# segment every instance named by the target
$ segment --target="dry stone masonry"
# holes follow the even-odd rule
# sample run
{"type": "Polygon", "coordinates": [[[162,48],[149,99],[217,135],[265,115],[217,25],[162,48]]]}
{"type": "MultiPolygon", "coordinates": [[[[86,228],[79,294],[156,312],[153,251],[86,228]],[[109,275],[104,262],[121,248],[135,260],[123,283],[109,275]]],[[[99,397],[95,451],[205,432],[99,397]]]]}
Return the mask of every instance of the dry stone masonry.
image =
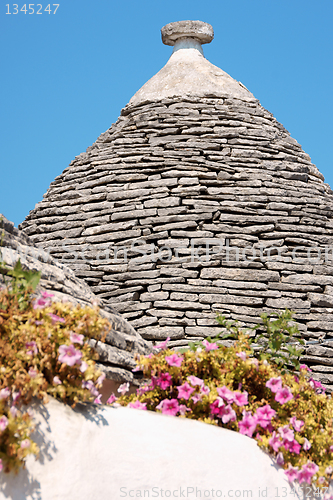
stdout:
{"type": "MultiPolygon", "coordinates": [[[[149,346],[126,320],[122,318],[120,314],[102,300],[98,299],[84,281],[75,276],[74,272],[66,266],[53,258],[47,253],[35,247],[29,237],[14,227],[12,223],[0,214],[0,257],[11,269],[20,258],[23,267],[27,269],[33,269],[41,272],[40,287],[53,293],[54,300],[60,300],[69,301],[75,304],[90,305],[95,302],[99,302],[101,314],[108,319],[111,328],[107,333],[105,342],[92,340],[92,344],[100,356],[98,366],[105,374],[108,379],[118,383],[126,381],[138,386],[140,382],[140,374],[131,370],[136,367],[135,355],[148,354],[152,351],[149,346]]],[[[0,274],[0,285],[4,279],[0,274]]]]}
{"type": "Polygon", "coordinates": [[[304,361],[314,368],[317,377],[325,384],[333,384],[333,243],[332,192],[321,174],[301,147],[245,87],[204,58],[201,45],[213,39],[213,27],[198,21],[183,21],[165,26],[162,30],[162,42],[175,47],[168,63],[134,95],[115,124],[56,178],[42,200],[20,226],[38,246],[69,266],[90,285],[92,291],[121,313],[145,339],[155,341],[171,336],[174,347],[221,331],[215,320],[216,311],[250,325],[257,324],[260,312],[293,309],[304,338],[321,342],[308,347],[304,361]]]}

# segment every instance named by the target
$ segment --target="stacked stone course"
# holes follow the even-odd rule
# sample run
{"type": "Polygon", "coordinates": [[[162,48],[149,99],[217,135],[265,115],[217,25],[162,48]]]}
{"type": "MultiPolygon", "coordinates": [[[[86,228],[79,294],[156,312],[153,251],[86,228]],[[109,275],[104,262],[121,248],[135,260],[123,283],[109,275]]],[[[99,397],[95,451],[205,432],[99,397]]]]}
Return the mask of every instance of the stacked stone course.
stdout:
{"type": "Polygon", "coordinates": [[[318,377],[326,384],[333,384],[333,257],[333,244],[332,191],[302,148],[276,120],[240,83],[232,81],[238,87],[234,95],[222,90],[215,94],[173,96],[132,100],[123,110],[117,122],[55,179],[43,199],[20,226],[38,245],[69,266],[91,286],[92,291],[121,313],[144,338],[153,341],[171,337],[173,346],[185,346],[188,341],[214,335],[221,330],[215,321],[216,311],[231,319],[237,319],[249,325],[259,323],[259,313],[293,309],[305,340],[320,339],[321,344],[308,347],[304,360],[315,368],[318,377]],[[321,251],[320,259],[314,250],[308,251],[312,246],[321,251]],[[207,259],[206,243],[211,252],[207,259]]]}

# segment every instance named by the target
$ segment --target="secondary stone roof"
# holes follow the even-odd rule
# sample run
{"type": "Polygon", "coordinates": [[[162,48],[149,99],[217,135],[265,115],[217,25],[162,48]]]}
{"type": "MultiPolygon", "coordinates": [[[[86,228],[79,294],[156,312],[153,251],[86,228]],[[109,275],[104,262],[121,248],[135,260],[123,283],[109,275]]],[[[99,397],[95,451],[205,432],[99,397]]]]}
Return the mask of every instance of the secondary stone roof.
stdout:
{"type": "Polygon", "coordinates": [[[204,59],[201,44],[213,38],[212,26],[196,21],[183,21],[165,26],[162,30],[163,41],[175,48],[166,66],[137,92],[123,110],[117,122],[55,179],[43,199],[20,226],[37,244],[68,265],[91,286],[92,290],[124,315],[144,338],[154,340],[170,337],[174,346],[220,332],[215,321],[215,310],[251,325],[257,324],[259,314],[288,308],[293,309],[305,339],[325,339],[326,344],[310,346],[304,360],[313,365],[324,383],[333,383],[333,282],[332,251],[327,250],[333,244],[332,191],[310,158],[290,135],[244,86],[204,59]],[[211,253],[206,256],[206,244],[211,253]]]}

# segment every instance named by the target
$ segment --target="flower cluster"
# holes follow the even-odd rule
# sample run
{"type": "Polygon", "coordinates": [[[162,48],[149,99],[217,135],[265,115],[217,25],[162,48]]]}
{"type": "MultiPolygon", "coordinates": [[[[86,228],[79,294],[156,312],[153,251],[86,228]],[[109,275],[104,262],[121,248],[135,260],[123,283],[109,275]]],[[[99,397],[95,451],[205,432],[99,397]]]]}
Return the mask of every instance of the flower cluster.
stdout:
{"type": "Polygon", "coordinates": [[[167,415],[200,420],[207,423],[228,428],[256,440],[259,446],[274,457],[277,464],[284,468],[289,481],[323,486],[329,483],[333,470],[331,466],[333,459],[333,401],[325,395],[323,386],[309,377],[306,366],[302,365],[299,374],[281,373],[277,367],[264,360],[253,359],[247,338],[244,334],[233,347],[218,346],[215,342],[203,341],[201,347],[181,352],[177,352],[167,349],[167,340],[158,346],[154,355],[140,357],[137,364],[150,381],[138,389],[136,394],[129,394],[125,391],[120,391],[122,395],[118,398],[113,397],[112,402],[138,409],[157,411],[167,415]]]}
{"type": "Polygon", "coordinates": [[[100,389],[105,375],[96,370],[94,360],[98,357],[88,343],[90,338],[98,339],[103,337],[109,327],[107,321],[100,316],[97,308],[75,307],[69,303],[52,303],[52,294],[44,291],[33,301],[30,294],[25,294],[24,308],[19,295],[4,287],[0,292],[0,380],[0,471],[17,470],[23,463],[28,454],[38,454],[38,447],[30,437],[33,426],[32,414],[24,409],[34,396],[47,402],[47,396],[51,395],[73,405],[80,400],[101,403],[100,389]]]}

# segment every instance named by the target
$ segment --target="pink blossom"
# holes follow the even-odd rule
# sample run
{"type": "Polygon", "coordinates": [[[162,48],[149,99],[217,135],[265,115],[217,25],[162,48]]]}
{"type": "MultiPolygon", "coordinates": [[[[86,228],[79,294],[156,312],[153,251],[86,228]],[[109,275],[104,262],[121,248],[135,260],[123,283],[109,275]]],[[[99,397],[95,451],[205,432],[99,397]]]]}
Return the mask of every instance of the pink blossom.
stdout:
{"type": "Polygon", "coordinates": [[[306,463],[308,464],[303,465],[302,469],[298,472],[298,476],[297,478],[300,484],[304,483],[302,482],[308,482],[306,483],[311,484],[312,477],[319,469],[317,465],[310,462],[306,463]]]}
{"type": "Polygon", "coordinates": [[[166,347],[169,341],[170,341],[170,337],[166,337],[168,338],[164,341],[152,347],[155,349],[159,349],[163,350],[167,348],[166,347]]]}
{"type": "Polygon", "coordinates": [[[141,410],[147,410],[146,405],[148,403],[142,403],[138,400],[137,400],[134,402],[129,403],[128,407],[141,410]]]}
{"type": "Polygon", "coordinates": [[[147,355],[145,355],[145,358],[149,359],[153,357],[153,354],[151,353],[147,355]]]}
{"type": "Polygon", "coordinates": [[[169,366],[180,367],[182,363],[183,359],[183,357],[178,355],[175,353],[169,356],[165,356],[165,360],[168,364],[169,366]]]}
{"type": "Polygon", "coordinates": [[[288,478],[288,481],[291,482],[293,482],[297,480],[298,476],[298,468],[296,467],[292,467],[290,463],[287,470],[285,470],[285,473],[288,478]]]}
{"type": "Polygon", "coordinates": [[[19,400],[21,392],[20,394],[20,391],[16,392],[14,391],[12,395],[13,401],[13,403],[15,403],[19,400]]]}
{"type": "Polygon", "coordinates": [[[3,469],[3,466],[2,459],[0,459],[0,473],[3,469]]]}
{"type": "Polygon", "coordinates": [[[202,386],[204,385],[204,381],[201,379],[195,376],[191,375],[192,376],[188,376],[187,378],[192,385],[195,386],[202,386]]]}
{"type": "Polygon", "coordinates": [[[303,449],[306,451],[308,451],[311,447],[311,443],[305,438],[303,445],[303,449]]]}
{"type": "Polygon", "coordinates": [[[287,426],[289,425],[285,425],[285,426],[279,428],[278,431],[279,434],[283,440],[286,440],[292,442],[294,439],[294,431],[287,426]]]}
{"type": "Polygon", "coordinates": [[[257,419],[249,414],[245,415],[242,420],[238,422],[239,432],[250,437],[252,437],[257,425],[257,419]]]}
{"type": "Polygon", "coordinates": [[[6,416],[3,415],[0,419],[0,431],[4,431],[6,428],[8,424],[8,420],[6,416]]]}
{"type": "Polygon", "coordinates": [[[223,406],[221,410],[221,418],[223,423],[227,423],[230,421],[236,421],[236,414],[235,412],[230,405],[226,405],[228,406],[223,406]]]}
{"type": "Polygon", "coordinates": [[[132,369],[132,372],[137,372],[142,371],[144,367],[141,365],[137,365],[136,367],[132,369]]]}
{"type": "Polygon", "coordinates": [[[30,355],[34,355],[38,353],[38,350],[37,345],[35,341],[31,341],[26,343],[25,346],[27,350],[27,354],[30,355]]]}
{"type": "Polygon", "coordinates": [[[294,428],[296,432],[299,432],[303,426],[304,425],[304,421],[300,420],[297,420],[296,417],[291,417],[289,421],[290,423],[294,428]]]}
{"type": "Polygon", "coordinates": [[[157,378],[156,383],[162,390],[165,390],[172,385],[172,379],[171,375],[167,372],[163,372],[165,373],[160,373],[159,377],[157,378]]]}
{"type": "Polygon", "coordinates": [[[59,355],[58,360],[60,363],[64,363],[68,365],[69,366],[74,366],[74,365],[79,363],[82,357],[82,352],[78,350],[76,350],[72,344],[70,345],[61,345],[59,348],[59,355]]]}
{"type": "Polygon", "coordinates": [[[180,415],[184,416],[186,413],[187,412],[191,412],[192,410],[185,405],[180,405],[179,407],[179,411],[180,415]]]}
{"type": "Polygon", "coordinates": [[[304,364],[301,364],[300,367],[301,370],[305,370],[309,372],[313,371],[312,370],[304,364]]]}
{"type": "Polygon", "coordinates": [[[287,451],[291,452],[292,453],[299,454],[301,449],[301,445],[295,440],[292,441],[284,440],[283,445],[287,451]]]}
{"type": "Polygon", "coordinates": [[[82,384],[82,388],[87,389],[88,389],[93,396],[97,397],[99,396],[99,392],[95,386],[94,382],[91,380],[87,380],[89,381],[83,381],[82,384]]]}
{"type": "Polygon", "coordinates": [[[246,391],[242,392],[244,393],[238,392],[234,392],[234,402],[235,402],[237,406],[244,406],[248,404],[248,392],[246,391]]]}
{"type": "Polygon", "coordinates": [[[40,297],[36,299],[35,300],[33,305],[33,309],[44,308],[44,307],[48,307],[51,305],[52,301],[47,298],[40,297]]]}
{"type": "Polygon", "coordinates": [[[247,357],[246,353],[244,352],[238,352],[240,353],[236,353],[236,357],[237,356],[241,359],[243,360],[241,361],[246,361],[247,357]]]}
{"type": "Polygon", "coordinates": [[[15,406],[11,406],[9,411],[10,411],[12,417],[15,418],[16,418],[19,412],[18,411],[16,407],[15,406]]]}
{"type": "Polygon", "coordinates": [[[70,335],[70,340],[74,345],[74,343],[78,343],[78,344],[82,345],[84,341],[84,335],[80,334],[78,334],[71,332],[70,335]]]}
{"type": "Polygon", "coordinates": [[[112,393],[108,399],[106,403],[107,404],[111,404],[117,400],[117,397],[112,393]]]}
{"type": "Polygon", "coordinates": [[[276,432],[274,431],[271,438],[269,440],[269,444],[273,449],[276,452],[278,452],[279,449],[282,445],[283,444],[281,439],[277,436],[276,432]]]}
{"type": "Polygon", "coordinates": [[[105,373],[102,373],[98,378],[96,382],[96,385],[102,385],[106,377],[105,373]]]}
{"type": "Polygon", "coordinates": [[[191,397],[191,398],[194,403],[195,404],[202,400],[202,395],[200,394],[196,394],[191,397]]]}
{"type": "Polygon", "coordinates": [[[58,322],[63,323],[65,323],[65,319],[62,318],[52,313],[49,313],[50,319],[51,317],[52,324],[54,324],[58,322]]]}
{"type": "Polygon", "coordinates": [[[207,395],[211,392],[210,391],[209,387],[204,385],[204,387],[203,385],[200,389],[200,393],[203,395],[207,395]]]}
{"type": "Polygon", "coordinates": [[[191,395],[194,391],[194,389],[186,382],[182,385],[177,387],[178,393],[179,393],[177,397],[180,399],[181,398],[188,400],[191,395]]]}
{"type": "Polygon", "coordinates": [[[223,401],[219,398],[212,403],[210,405],[211,414],[214,415],[216,415],[221,418],[222,416],[222,410],[224,406],[224,405],[223,401]]]}
{"type": "Polygon", "coordinates": [[[206,352],[213,350],[217,350],[219,348],[217,344],[215,343],[210,343],[205,338],[202,342],[202,343],[206,349],[206,352]]]}
{"type": "Polygon", "coordinates": [[[265,385],[273,392],[275,393],[282,388],[282,384],[281,377],[276,377],[278,378],[272,378],[267,381],[265,385]]]}
{"type": "Polygon", "coordinates": [[[54,376],[53,379],[53,384],[57,385],[61,385],[62,383],[59,377],[58,376],[54,376]]]}
{"type": "Polygon", "coordinates": [[[325,470],[325,474],[330,475],[333,473],[333,468],[332,466],[328,466],[325,470]]]}
{"type": "Polygon", "coordinates": [[[282,452],[279,452],[276,457],[276,463],[279,465],[283,465],[284,463],[284,458],[282,452]]]}
{"type": "Polygon", "coordinates": [[[95,398],[94,403],[95,404],[102,404],[101,399],[102,395],[100,394],[95,398]]]}
{"type": "Polygon", "coordinates": [[[275,400],[281,404],[281,405],[286,403],[293,399],[293,395],[288,387],[282,387],[284,388],[280,389],[277,391],[275,396],[275,400]]]}
{"type": "Polygon", "coordinates": [[[26,449],[30,447],[31,443],[29,439],[26,439],[22,441],[20,446],[22,450],[23,449],[26,449]]]}
{"type": "Polygon", "coordinates": [[[218,386],[217,391],[218,395],[227,401],[227,403],[231,403],[234,402],[235,396],[234,392],[225,386],[224,386],[220,388],[218,386]]]}
{"type": "Polygon", "coordinates": [[[165,399],[160,402],[160,404],[155,408],[162,411],[162,413],[168,415],[175,416],[179,410],[179,405],[177,400],[175,399],[167,400],[169,399],[165,399]]]}
{"type": "Polygon", "coordinates": [[[28,374],[31,378],[35,378],[37,376],[38,372],[37,370],[36,370],[32,367],[30,367],[28,373],[28,374]]]}
{"type": "Polygon", "coordinates": [[[87,370],[88,366],[88,364],[84,361],[82,361],[80,367],[80,371],[83,373],[87,370]]]}
{"type": "Polygon", "coordinates": [[[267,426],[268,425],[264,426],[259,422],[261,421],[270,422],[272,418],[276,415],[276,411],[274,409],[273,410],[269,404],[266,404],[265,406],[257,408],[256,413],[256,414],[258,421],[263,428],[266,428],[267,426]]]}
{"type": "Polygon", "coordinates": [[[318,478],[318,480],[319,484],[323,484],[325,482],[325,478],[321,476],[321,477],[318,478]]]}
{"type": "Polygon", "coordinates": [[[120,385],[117,391],[123,395],[127,392],[129,391],[129,383],[127,382],[128,383],[124,383],[120,385]]]}
{"type": "Polygon", "coordinates": [[[0,400],[6,399],[10,396],[11,392],[9,388],[7,387],[5,388],[0,390],[0,400]]]}

